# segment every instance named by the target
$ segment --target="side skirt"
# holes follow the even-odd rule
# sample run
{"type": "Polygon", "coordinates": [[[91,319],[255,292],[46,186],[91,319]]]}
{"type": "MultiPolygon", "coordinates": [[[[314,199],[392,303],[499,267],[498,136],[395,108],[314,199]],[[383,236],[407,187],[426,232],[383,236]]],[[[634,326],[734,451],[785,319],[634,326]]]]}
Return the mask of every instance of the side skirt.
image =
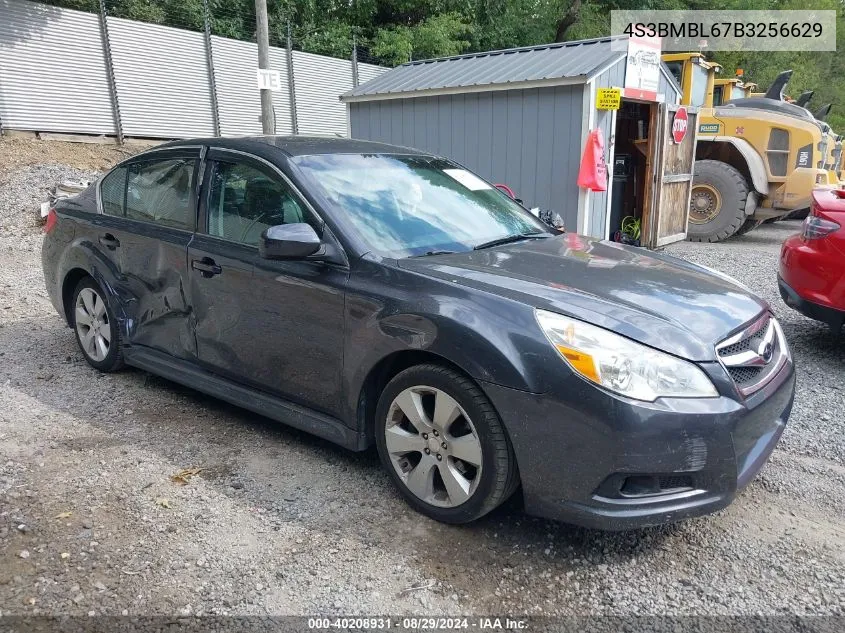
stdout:
{"type": "Polygon", "coordinates": [[[330,441],[350,450],[361,451],[367,448],[366,437],[349,428],[338,419],[314,411],[308,408],[233,382],[182,360],[176,359],[161,352],[137,346],[127,346],[124,350],[124,357],[127,364],[149,372],[290,426],[330,441]]]}

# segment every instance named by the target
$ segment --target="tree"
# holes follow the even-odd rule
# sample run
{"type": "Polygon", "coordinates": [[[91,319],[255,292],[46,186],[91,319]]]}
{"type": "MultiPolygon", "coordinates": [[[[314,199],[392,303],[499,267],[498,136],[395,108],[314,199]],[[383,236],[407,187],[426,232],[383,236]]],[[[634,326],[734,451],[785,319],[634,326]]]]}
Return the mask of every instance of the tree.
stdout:
{"type": "Polygon", "coordinates": [[[569,7],[558,21],[557,24],[555,36],[555,42],[561,42],[566,41],[566,35],[570,28],[579,20],[581,7],[581,0],[572,0],[572,1],[569,7]]]}

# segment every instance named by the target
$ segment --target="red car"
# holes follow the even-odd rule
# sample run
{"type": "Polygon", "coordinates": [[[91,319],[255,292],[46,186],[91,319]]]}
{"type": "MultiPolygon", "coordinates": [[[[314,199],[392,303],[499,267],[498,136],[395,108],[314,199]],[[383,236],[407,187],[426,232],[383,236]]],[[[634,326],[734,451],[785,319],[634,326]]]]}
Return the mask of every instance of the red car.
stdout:
{"type": "Polygon", "coordinates": [[[787,305],[809,317],[827,323],[836,333],[840,330],[845,319],[845,227],[845,190],[819,189],[812,193],[813,201],[811,211],[803,223],[802,232],[787,239],[782,246],[778,282],[781,296],[787,305]]]}

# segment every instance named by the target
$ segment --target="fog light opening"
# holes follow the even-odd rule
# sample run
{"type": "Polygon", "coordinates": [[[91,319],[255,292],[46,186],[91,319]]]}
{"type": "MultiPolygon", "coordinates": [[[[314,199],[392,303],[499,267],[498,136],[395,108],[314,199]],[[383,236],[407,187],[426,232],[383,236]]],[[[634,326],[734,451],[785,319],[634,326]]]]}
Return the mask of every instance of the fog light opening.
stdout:
{"type": "Polygon", "coordinates": [[[624,497],[641,497],[670,494],[694,489],[691,475],[632,475],[624,478],[619,490],[619,494],[624,497]]]}
{"type": "Polygon", "coordinates": [[[657,478],[653,476],[638,475],[626,477],[620,490],[620,493],[625,496],[640,496],[658,494],[660,493],[659,483],[657,478]]]}

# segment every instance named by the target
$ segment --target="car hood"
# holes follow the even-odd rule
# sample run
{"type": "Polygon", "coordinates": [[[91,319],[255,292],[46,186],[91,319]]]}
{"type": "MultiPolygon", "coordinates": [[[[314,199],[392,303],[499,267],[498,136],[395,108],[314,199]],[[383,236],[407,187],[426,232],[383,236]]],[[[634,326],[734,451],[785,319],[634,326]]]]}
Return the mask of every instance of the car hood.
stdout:
{"type": "Polygon", "coordinates": [[[573,234],[565,234],[554,238],[533,240],[471,252],[404,259],[397,262],[401,268],[494,294],[532,306],[568,315],[608,329],[653,347],[690,360],[715,361],[715,344],[769,308],[766,302],[730,279],[679,259],[641,249],[573,234]]]}

